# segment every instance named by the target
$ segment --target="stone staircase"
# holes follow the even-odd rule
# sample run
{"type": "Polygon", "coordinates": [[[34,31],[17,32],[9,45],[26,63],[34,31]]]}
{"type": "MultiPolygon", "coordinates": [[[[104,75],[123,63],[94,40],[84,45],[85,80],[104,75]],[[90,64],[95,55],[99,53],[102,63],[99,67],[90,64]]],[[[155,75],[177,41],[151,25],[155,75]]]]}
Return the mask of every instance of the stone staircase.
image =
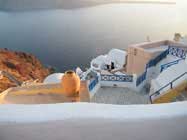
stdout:
{"type": "MultiPolygon", "coordinates": [[[[155,99],[151,98],[152,103],[166,103],[179,101],[183,101],[187,100],[187,82],[186,80],[180,84],[179,85],[168,90],[163,93],[159,94],[158,93],[154,95],[159,96],[155,99]]],[[[170,84],[172,84],[171,82],[170,84]]]]}

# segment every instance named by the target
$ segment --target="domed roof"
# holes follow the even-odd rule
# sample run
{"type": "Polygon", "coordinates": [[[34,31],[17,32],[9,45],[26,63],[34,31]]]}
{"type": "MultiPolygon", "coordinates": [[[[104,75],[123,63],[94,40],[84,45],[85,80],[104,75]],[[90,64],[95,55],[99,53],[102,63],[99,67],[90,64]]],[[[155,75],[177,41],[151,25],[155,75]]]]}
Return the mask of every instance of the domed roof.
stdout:
{"type": "Polygon", "coordinates": [[[63,73],[55,73],[53,74],[52,74],[46,77],[43,82],[45,84],[51,84],[56,83],[60,83],[63,75],[65,74],[63,73]]]}

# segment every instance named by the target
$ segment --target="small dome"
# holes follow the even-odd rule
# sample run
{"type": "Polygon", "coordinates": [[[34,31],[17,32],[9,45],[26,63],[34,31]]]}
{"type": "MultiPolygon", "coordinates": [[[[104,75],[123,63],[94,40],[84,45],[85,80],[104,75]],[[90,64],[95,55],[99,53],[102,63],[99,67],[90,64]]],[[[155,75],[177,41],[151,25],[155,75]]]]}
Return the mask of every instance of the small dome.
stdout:
{"type": "Polygon", "coordinates": [[[61,83],[61,80],[64,74],[65,73],[55,73],[53,74],[52,74],[48,76],[45,78],[43,83],[46,84],[50,84],[61,83]]]}

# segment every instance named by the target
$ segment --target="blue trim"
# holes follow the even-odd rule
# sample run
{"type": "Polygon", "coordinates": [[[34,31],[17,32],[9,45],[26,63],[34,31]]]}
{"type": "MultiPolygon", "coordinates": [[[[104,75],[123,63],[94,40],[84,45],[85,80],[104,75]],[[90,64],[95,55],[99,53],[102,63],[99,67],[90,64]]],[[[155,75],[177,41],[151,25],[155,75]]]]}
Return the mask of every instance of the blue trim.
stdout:
{"type": "Polygon", "coordinates": [[[178,59],[180,60],[176,60],[172,62],[166,63],[168,64],[161,65],[161,69],[160,72],[162,72],[169,67],[170,67],[179,63],[179,61],[184,60],[182,59],[178,59]]]}
{"type": "Polygon", "coordinates": [[[182,48],[179,48],[175,46],[169,46],[169,54],[180,58],[183,59],[185,59],[186,58],[187,50],[182,48]]]}
{"type": "Polygon", "coordinates": [[[116,82],[133,82],[133,75],[103,75],[105,74],[101,75],[101,81],[116,82]]]}
{"type": "Polygon", "coordinates": [[[136,86],[138,86],[144,81],[145,81],[147,73],[147,71],[145,71],[142,75],[138,77],[136,82],[136,86]]]}
{"type": "Polygon", "coordinates": [[[98,83],[99,81],[99,77],[98,76],[90,83],[88,89],[89,87],[89,91],[92,91],[98,83]]]}
{"type": "Polygon", "coordinates": [[[162,53],[153,59],[152,59],[146,64],[146,68],[144,73],[138,77],[136,82],[136,86],[139,86],[142,82],[146,80],[147,72],[148,68],[155,66],[169,54],[169,50],[168,49],[162,53]]]}
{"type": "Polygon", "coordinates": [[[147,63],[146,68],[147,69],[151,67],[155,66],[169,54],[169,50],[168,49],[162,53],[153,59],[152,59],[147,63]]]}

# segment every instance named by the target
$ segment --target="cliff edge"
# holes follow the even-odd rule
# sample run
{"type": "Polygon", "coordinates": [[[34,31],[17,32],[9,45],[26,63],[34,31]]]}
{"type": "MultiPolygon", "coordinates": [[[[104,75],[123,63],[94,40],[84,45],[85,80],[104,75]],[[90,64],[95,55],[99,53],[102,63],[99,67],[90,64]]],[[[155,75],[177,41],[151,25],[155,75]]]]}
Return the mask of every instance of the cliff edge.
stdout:
{"type": "MultiPolygon", "coordinates": [[[[0,71],[3,71],[8,73],[17,79],[21,83],[27,81],[33,81],[37,79],[38,79],[39,82],[43,81],[44,78],[51,73],[51,70],[49,68],[45,68],[41,63],[34,55],[23,52],[11,51],[7,49],[0,49],[0,71]]],[[[12,81],[6,76],[2,74],[0,76],[0,92],[1,92],[9,88],[9,87],[13,87],[16,86],[16,83],[12,81]]]]}

